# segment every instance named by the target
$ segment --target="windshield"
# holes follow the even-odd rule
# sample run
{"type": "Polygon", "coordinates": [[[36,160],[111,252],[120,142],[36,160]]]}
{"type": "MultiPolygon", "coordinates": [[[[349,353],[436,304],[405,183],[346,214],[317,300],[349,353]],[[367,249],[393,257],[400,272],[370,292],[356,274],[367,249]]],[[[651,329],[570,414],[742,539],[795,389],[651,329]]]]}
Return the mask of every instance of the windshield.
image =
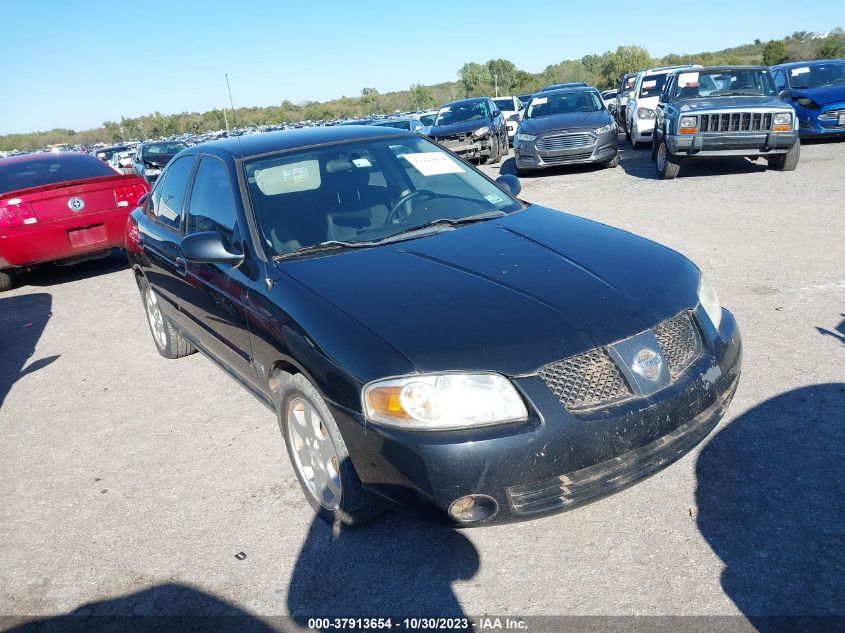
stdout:
{"type": "MultiPolygon", "coordinates": [[[[377,242],[438,220],[458,220],[481,214],[497,214],[521,209],[521,204],[475,170],[423,138],[400,137],[366,142],[359,141],[294,152],[286,152],[247,161],[244,166],[252,208],[266,248],[272,256],[286,255],[300,249],[333,241],[351,245],[377,242]]],[[[430,231],[445,230],[431,226],[430,231]]]]}
{"type": "Polygon", "coordinates": [[[667,76],[666,74],[660,74],[658,75],[650,75],[644,76],[640,87],[639,98],[657,97],[661,93],[665,84],[667,76]]]}
{"type": "Polygon", "coordinates": [[[143,150],[144,156],[169,155],[174,155],[187,148],[187,144],[180,142],[175,142],[171,143],[158,143],[145,146],[143,150]]]}
{"type": "Polygon", "coordinates": [[[493,100],[496,106],[500,111],[505,112],[516,112],[513,98],[500,98],[493,100]]]}
{"type": "Polygon", "coordinates": [[[487,119],[489,115],[487,105],[485,101],[479,101],[475,102],[462,103],[443,106],[439,111],[434,126],[444,126],[474,120],[480,120],[487,119]]]}
{"type": "Polygon", "coordinates": [[[789,75],[790,87],[798,89],[814,88],[834,85],[845,85],[845,62],[827,62],[823,64],[793,68],[789,70],[789,75]]]}
{"type": "Polygon", "coordinates": [[[688,99],[727,96],[773,96],[777,93],[768,71],[761,69],[725,69],[708,71],[691,71],[679,73],[674,90],[674,97],[680,99],[688,99]]]}
{"type": "Polygon", "coordinates": [[[33,187],[104,176],[114,176],[115,172],[110,167],[100,160],[90,155],[70,154],[42,154],[35,157],[31,160],[10,162],[0,161],[0,194],[33,187]]]}
{"type": "Polygon", "coordinates": [[[534,97],[531,101],[526,114],[527,119],[578,112],[594,112],[604,109],[601,99],[597,92],[591,91],[579,91],[544,95],[534,97]]]}

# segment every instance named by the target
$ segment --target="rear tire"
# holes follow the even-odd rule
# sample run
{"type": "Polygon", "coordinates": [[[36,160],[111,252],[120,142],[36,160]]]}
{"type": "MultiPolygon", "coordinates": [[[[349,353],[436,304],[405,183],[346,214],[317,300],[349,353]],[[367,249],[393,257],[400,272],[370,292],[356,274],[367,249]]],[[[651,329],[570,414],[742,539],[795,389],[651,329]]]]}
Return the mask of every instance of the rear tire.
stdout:
{"type": "Polygon", "coordinates": [[[277,414],[279,424],[293,468],[307,500],[318,516],[332,525],[357,526],[367,523],[384,511],[384,507],[365,491],[350,459],[346,445],[331,413],[316,388],[301,373],[290,377],[279,389],[277,414]]]}
{"type": "Polygon", "coordinates": [[[11,271],[0,271],[0,292],[7,291],[13,288],[14,284],[14,273],[11,271]]]}
{"type": "Polygon", "coordinates": [[[665,140],[661,140],[658,146],[656,156],[656,166],[658,178],[665,180],[673,179],[678,175],[680,167],[680,159],[671,154],[666,144],[665,140]]]}
{"type": "Polygon", "coordinates": [[[792,171],[796,169],[800,156],[800,141],[796,140],[795,144],[784,154],[773,156],[768,158],[769,168],[780,171],[792,171]]]}
{"type": "Polygon", "coordinates": [[[192,354],[196,351],[193,345],[179,333],[168,318],[162,313],[156,296],[152,288],[145,278],[138,276],[138,284],[151,333],[157,350],[164,357],[170,359],[180,358],[192,354]]]}

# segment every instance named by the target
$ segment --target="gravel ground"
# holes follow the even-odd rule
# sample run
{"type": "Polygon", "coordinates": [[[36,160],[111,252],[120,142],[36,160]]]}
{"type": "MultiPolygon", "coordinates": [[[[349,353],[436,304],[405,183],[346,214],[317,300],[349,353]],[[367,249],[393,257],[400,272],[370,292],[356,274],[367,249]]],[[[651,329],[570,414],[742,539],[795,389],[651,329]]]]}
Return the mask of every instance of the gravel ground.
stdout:
{"type": "MultiPolygon", "coordinates": [[[[44,617],[66,614],[251,614],[258,617],[325,615],[427,614],[568,615],[845,615],[845,471],[845,217],[845,143],[806,144],[795,173],[767,172],[764,162],[724,161],[685,166],[676,181],[657,181],[647,151],[632,151],[625,143],[619,169],[563,168],[523,181],[522,198],[636,232],[686,253],[706,272],[741,326],[745,348],[743,377],[729,413],[702,445],[667,470],[616,495],[574,511],[526,523],[458,531],[391,514],[372,527],[335,536],[313,516],[295,480],[274,416],[200,354],[172,362],[156,354],[134,284],[121,256],[64,269],[45,267],[21,277],[20,286],[0,298],[0,615],[44,617]]],[[[513,173],[512,157],[500,169],[513,173]]]]}

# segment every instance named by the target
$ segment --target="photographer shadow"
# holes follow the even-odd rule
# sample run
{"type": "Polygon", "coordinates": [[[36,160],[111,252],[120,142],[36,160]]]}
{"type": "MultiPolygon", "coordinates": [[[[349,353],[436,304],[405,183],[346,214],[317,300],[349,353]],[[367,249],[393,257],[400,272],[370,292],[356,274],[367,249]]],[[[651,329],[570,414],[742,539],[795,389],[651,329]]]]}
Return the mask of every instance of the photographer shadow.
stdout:
{"type": "Polygon", "coordinates": [[[473,544],[459,531],[427,521],[388,512],[368,526],[354,529],[336,529],[315,516],[292,573],[288,595],[288,613],[300,624],[307,625],[309,619],[325,617],[436,617],[464,618],[464,612],[452,586],[455,581],[471,579],[479,569],[479,555],[473,544]]]}
{"type": "Polygon", "coordinates": [[[703,536],[725,565],[721,580],[724,591],[760,631],[811,630],[833,630],[845,622],[845,553],[845,383],[815,385],[785,392],[749,410],[720,431],[703,449],[697,461],[698,526],[703,536]]]}

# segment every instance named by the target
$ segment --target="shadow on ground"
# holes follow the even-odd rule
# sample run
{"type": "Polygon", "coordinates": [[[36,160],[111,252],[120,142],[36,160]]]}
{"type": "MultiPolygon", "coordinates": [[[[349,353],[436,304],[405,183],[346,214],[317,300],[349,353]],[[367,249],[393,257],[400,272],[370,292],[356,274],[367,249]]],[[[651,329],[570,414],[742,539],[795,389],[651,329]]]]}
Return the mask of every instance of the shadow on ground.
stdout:
{"type": "Polygon", "coordinates": [[[114,272],[128,268],[126,254],[121,250],[116,249],[104,258],[82,262],[69,266],[57,266],[50,263],[39,266],[30,271],[24,271],[17,274],[15,282],[16,287],[31,286],[44,287],[73,282],[114,272]]]}
{"type": "Polygon", "coordinates": [[[816,326],[816,330],[822,335],[831,337],[837,340],[845,346],[845,314],[840,314],[843,319],[836,327],[835,332],[828,329],[816,326]]]}
{"type": "Polygon", "coordinates": [[[0,296],[0,362],[0,407],[14,384],[22,377],[46,366],[56,360],[58,356],[43,357],[25,366],[34,353],[37,344],[52,314],[52,296],[46,292],[26,295],[0,296]]]}
{"type": "Polygon", "coordinates": [[[162,584],[142,591],[117,598],[85,604],[69,613],[58,616],[32,620],[14,625],[11,618],[0,619],[0,629],[12,624],[7,633],[74,633],[79,632],[112,633],[130,633],[138,631],[185,632],[198,631],[216,633],[265,633],[281,630],[230,604],[194,588],[178,584],[162,584]]]}
{"type": "Polygon", "coordinates": [[[479,555],[473,544],[459,531],[397,514],[386,514],[372,525],[354,530],[343,530],[335,537],[331,527],[318,518],[314,520],[293,571],[288,594],[288,612],[302,625],[311,617],[339,616],[352,617],[417,616],[462,617],[464,613],[452,587],[453,582],[472,578],[479,570],[479,555]]]}
{"type": "Polygon", "coordinates": [[[703,448],[697,463],[698,527],[725,567],[721,580],[724,591],[760,631],[803,630],[827,630],[829,626],[841,626],[845,615],[845,423],[845,383],[815,385],[786,392],[751,409],[724,428],[703,448]],[[817,620],[784,622],[772,616],[840,616],[836,622],[817,620]]]}

